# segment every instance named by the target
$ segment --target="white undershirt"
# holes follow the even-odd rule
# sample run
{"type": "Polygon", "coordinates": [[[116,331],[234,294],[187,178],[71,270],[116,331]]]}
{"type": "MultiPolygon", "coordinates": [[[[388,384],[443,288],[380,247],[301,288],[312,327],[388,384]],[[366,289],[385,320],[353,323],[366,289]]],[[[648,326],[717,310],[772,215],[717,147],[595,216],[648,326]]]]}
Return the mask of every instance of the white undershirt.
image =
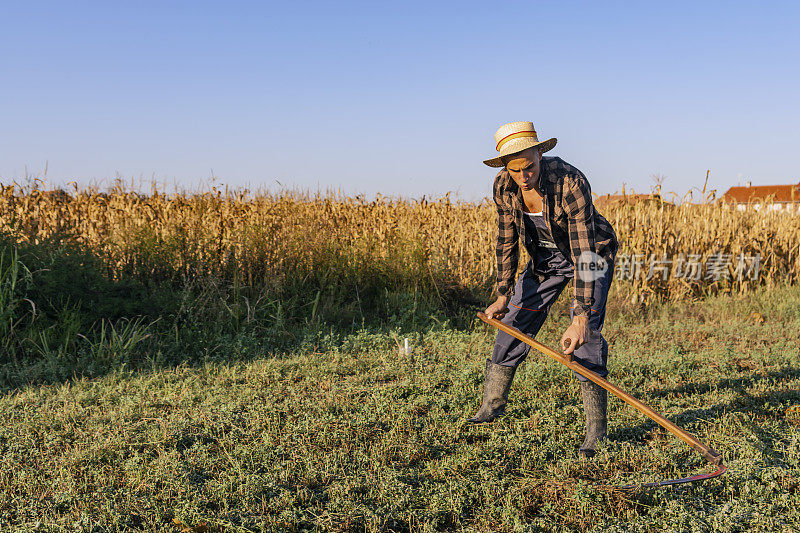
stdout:
{"type": "Polygon", "coordinates": [[[523,214],[531,216],[543,216],[543,211],[538,212],[534,213],[526,212],[523,210],[523,214]]]}

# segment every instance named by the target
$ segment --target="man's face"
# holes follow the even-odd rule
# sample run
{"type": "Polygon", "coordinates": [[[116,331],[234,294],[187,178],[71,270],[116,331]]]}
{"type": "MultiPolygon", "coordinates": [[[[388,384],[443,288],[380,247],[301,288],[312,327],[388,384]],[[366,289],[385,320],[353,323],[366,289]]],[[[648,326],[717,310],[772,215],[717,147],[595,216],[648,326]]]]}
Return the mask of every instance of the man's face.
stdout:
{"type": "Polygon", "coordinates": [[[507,162],[506,167],[511,177],[524,192],[538,188],[541,154],[537,148],[531,148],[517,154],[513,155],[511,159],[507,162]]]}

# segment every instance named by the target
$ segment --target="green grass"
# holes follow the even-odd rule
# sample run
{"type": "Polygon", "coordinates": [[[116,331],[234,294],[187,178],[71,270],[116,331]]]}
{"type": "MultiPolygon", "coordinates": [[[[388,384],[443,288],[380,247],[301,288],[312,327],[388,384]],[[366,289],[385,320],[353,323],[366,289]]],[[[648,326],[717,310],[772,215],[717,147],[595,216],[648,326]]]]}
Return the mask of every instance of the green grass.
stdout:
{"type": "MultiPolygon", "coordinates": [[[[451,321],[447,314],[388,312],[386,321],[346,329],[327,326],[309,314],[304,322],[278,323],[275,302],[264,302],[248,315],[239,300],[209,290],[189,294],[159,321],[115,321],[115,335],[99,321],[82,336],[64,333],[68,320],[55,314],[48,326],[59,330],[69,349],[58,352],[58,342],[21,358],[6,356],[1,367],[4,392],[0,402],[0,523],[6,531],[180,531],[173,523],[237,531],[327,530],[340,531],[561,531],[565,530],[686,531],[794,531],[800,529],[800,406],[800,288],[788,287],[749,295],[643,308],[626,304],[616,285],[604,330],[610,345],[610,380],[723,453],[729,471],[724,477],[697,485],[626,493],[611,488],[616,484],[680,477],[708,469],[696,453],[616,398],[610,400],[610,438],[594,461],[580,461],[576,450],[583,437],[583,417],[577,382],[568,370],[534,353],[516,375],[507,416],[489,427],[463,426],[480,402],[483,366],[495,333],[479,322],[451,321]],[[415,351],[410,358],[399,354],[397,343],[408,336],[415,351]]],[[[563,297],[537,339],[553,347],[567,323],[563,297]]],[[[19,339],[47,329],[18,330],[19,339]]]]}

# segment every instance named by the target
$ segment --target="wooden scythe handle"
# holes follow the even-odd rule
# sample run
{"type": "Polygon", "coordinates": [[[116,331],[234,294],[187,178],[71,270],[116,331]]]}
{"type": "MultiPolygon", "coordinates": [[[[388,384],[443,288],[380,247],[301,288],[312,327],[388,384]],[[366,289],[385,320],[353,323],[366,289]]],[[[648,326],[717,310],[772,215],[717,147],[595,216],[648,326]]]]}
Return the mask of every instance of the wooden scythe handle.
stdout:
{"type": "Polygon", "coordinates": [[[654,421],[685,442],[699,453],[710,463],[716,465],[722,465],[722,455],[718,452],[702,443],[695,437],[668,420],[646,405],[600,376],[577,363],[571,361],[561,354],[540,343],[529,336],[512,327],[505,324],[496,319],[490,318],[483,312],[478,312],[477,316],[485,322],[531,346],[537,350],[585,377],[612,393],[654,421]]]}

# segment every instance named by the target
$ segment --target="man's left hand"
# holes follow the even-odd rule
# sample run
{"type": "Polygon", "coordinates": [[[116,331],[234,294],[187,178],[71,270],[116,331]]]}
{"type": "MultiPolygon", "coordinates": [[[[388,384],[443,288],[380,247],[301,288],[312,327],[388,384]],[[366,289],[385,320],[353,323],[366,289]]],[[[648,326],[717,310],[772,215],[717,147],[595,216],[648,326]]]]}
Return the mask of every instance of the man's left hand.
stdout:
{"type": "Polygon", "coordinates": [[[561,339],[561,344],[564,354],[569,356],[568,358],[571,362],[572,358],[571,355],[576,348],[588,341],[591,333],[588,324],[588,316],[574,316],[572,323],[564,333],[561,339]]]}

